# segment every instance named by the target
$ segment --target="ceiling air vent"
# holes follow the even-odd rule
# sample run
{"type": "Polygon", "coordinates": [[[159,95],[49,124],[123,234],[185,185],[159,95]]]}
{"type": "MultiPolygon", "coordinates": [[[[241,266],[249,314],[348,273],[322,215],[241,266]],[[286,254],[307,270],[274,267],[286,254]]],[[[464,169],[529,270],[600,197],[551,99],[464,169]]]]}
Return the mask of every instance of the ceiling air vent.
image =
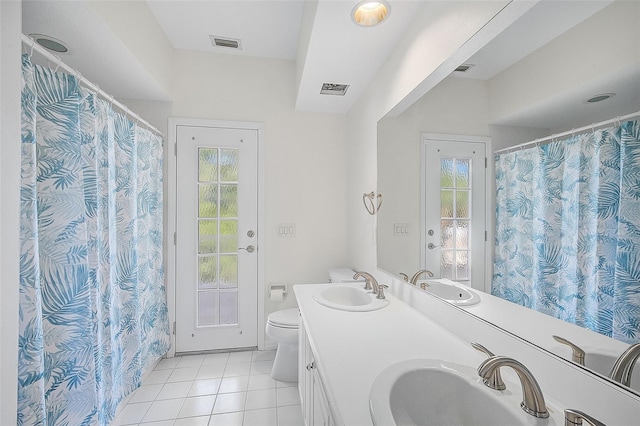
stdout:
{"type": "Polygon", "coordinates": [[[323,83],[321,88],[320,94],[331,95],[337,95],[344,96],[346,93],[349,85],[343,84],[323,83]]]}
{"type": "Polygon", "coordinates": [[[222,47],[235,49],[242,50],[241,39],[236,39],[225,37],[221,37],[210,35],[210,38],[213,45],[217,47],[222,47]]]}
{"type": "Polygon", "coordinates": [[[472,64],[463,64],[459,66],[453,71],[460,72],[466,72],[475,65],[472,64]]]}

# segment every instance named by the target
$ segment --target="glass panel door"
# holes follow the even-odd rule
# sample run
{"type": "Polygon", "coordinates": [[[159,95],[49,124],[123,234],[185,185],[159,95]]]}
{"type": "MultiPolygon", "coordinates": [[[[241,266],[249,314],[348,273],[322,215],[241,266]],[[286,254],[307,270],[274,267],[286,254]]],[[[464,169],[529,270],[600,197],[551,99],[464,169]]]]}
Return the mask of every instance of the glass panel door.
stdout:
{"type": "Polygon", "coordinates": [[[238,197],[238,149],[207,148],[199,147],[198,152],[198,177],[197,188],[199,196],[198,201],[198,255],[197,326],[211,326],[237,324],[238,318],[238,220],[237,215],[238,197]]]}

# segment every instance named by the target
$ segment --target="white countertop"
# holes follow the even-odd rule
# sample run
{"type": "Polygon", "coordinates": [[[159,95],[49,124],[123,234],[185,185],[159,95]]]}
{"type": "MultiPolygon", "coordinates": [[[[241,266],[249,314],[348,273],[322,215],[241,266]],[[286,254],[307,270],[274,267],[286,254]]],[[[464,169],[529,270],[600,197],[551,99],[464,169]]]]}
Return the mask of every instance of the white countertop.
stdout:
{"type": "Polygon", "coordinates": [[[386,294],[391,304],[380,310],[369,312],[349,312],[328,308],[315,302],[312,295],[321,288],[337,284],[325,284],[311,285],[294,285],[294,291],[306,326],[320,376],[338,425],[372,425],[369,409],[369,393],[376,376],[387,367],[399,361],[421,358],[438,359],[476,367],[487,357],[473,349],[467,343],[392,295],[386,294]]]}

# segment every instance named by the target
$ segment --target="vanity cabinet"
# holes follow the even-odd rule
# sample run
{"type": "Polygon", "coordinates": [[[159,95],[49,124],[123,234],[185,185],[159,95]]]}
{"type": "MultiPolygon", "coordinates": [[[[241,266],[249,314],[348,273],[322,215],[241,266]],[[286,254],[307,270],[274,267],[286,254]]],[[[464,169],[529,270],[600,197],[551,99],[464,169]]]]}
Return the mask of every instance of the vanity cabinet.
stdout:
{"type": "Polygon", "coordinates": [[[299,360],[298,385],[300,396],[303,416],[306,426],[334,426],[334,424],[327,399],[319,375],[315,360],[307,334],[302,317],[300,317],[299,338],[299,360]]]}

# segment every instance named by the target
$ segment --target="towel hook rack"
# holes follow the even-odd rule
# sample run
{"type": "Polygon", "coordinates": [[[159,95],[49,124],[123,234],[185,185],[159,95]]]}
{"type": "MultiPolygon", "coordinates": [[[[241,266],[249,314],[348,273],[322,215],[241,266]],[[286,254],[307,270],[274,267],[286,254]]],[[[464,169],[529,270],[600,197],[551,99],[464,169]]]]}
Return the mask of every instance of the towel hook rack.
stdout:
{"type": "Polygon", "coordinates": [[[363,194],[363,202],[367,211],[371,215],[375,215],[380,209],[382,205],[383,201],[382,194],[378,193],[372,192],[363,194]]]}

